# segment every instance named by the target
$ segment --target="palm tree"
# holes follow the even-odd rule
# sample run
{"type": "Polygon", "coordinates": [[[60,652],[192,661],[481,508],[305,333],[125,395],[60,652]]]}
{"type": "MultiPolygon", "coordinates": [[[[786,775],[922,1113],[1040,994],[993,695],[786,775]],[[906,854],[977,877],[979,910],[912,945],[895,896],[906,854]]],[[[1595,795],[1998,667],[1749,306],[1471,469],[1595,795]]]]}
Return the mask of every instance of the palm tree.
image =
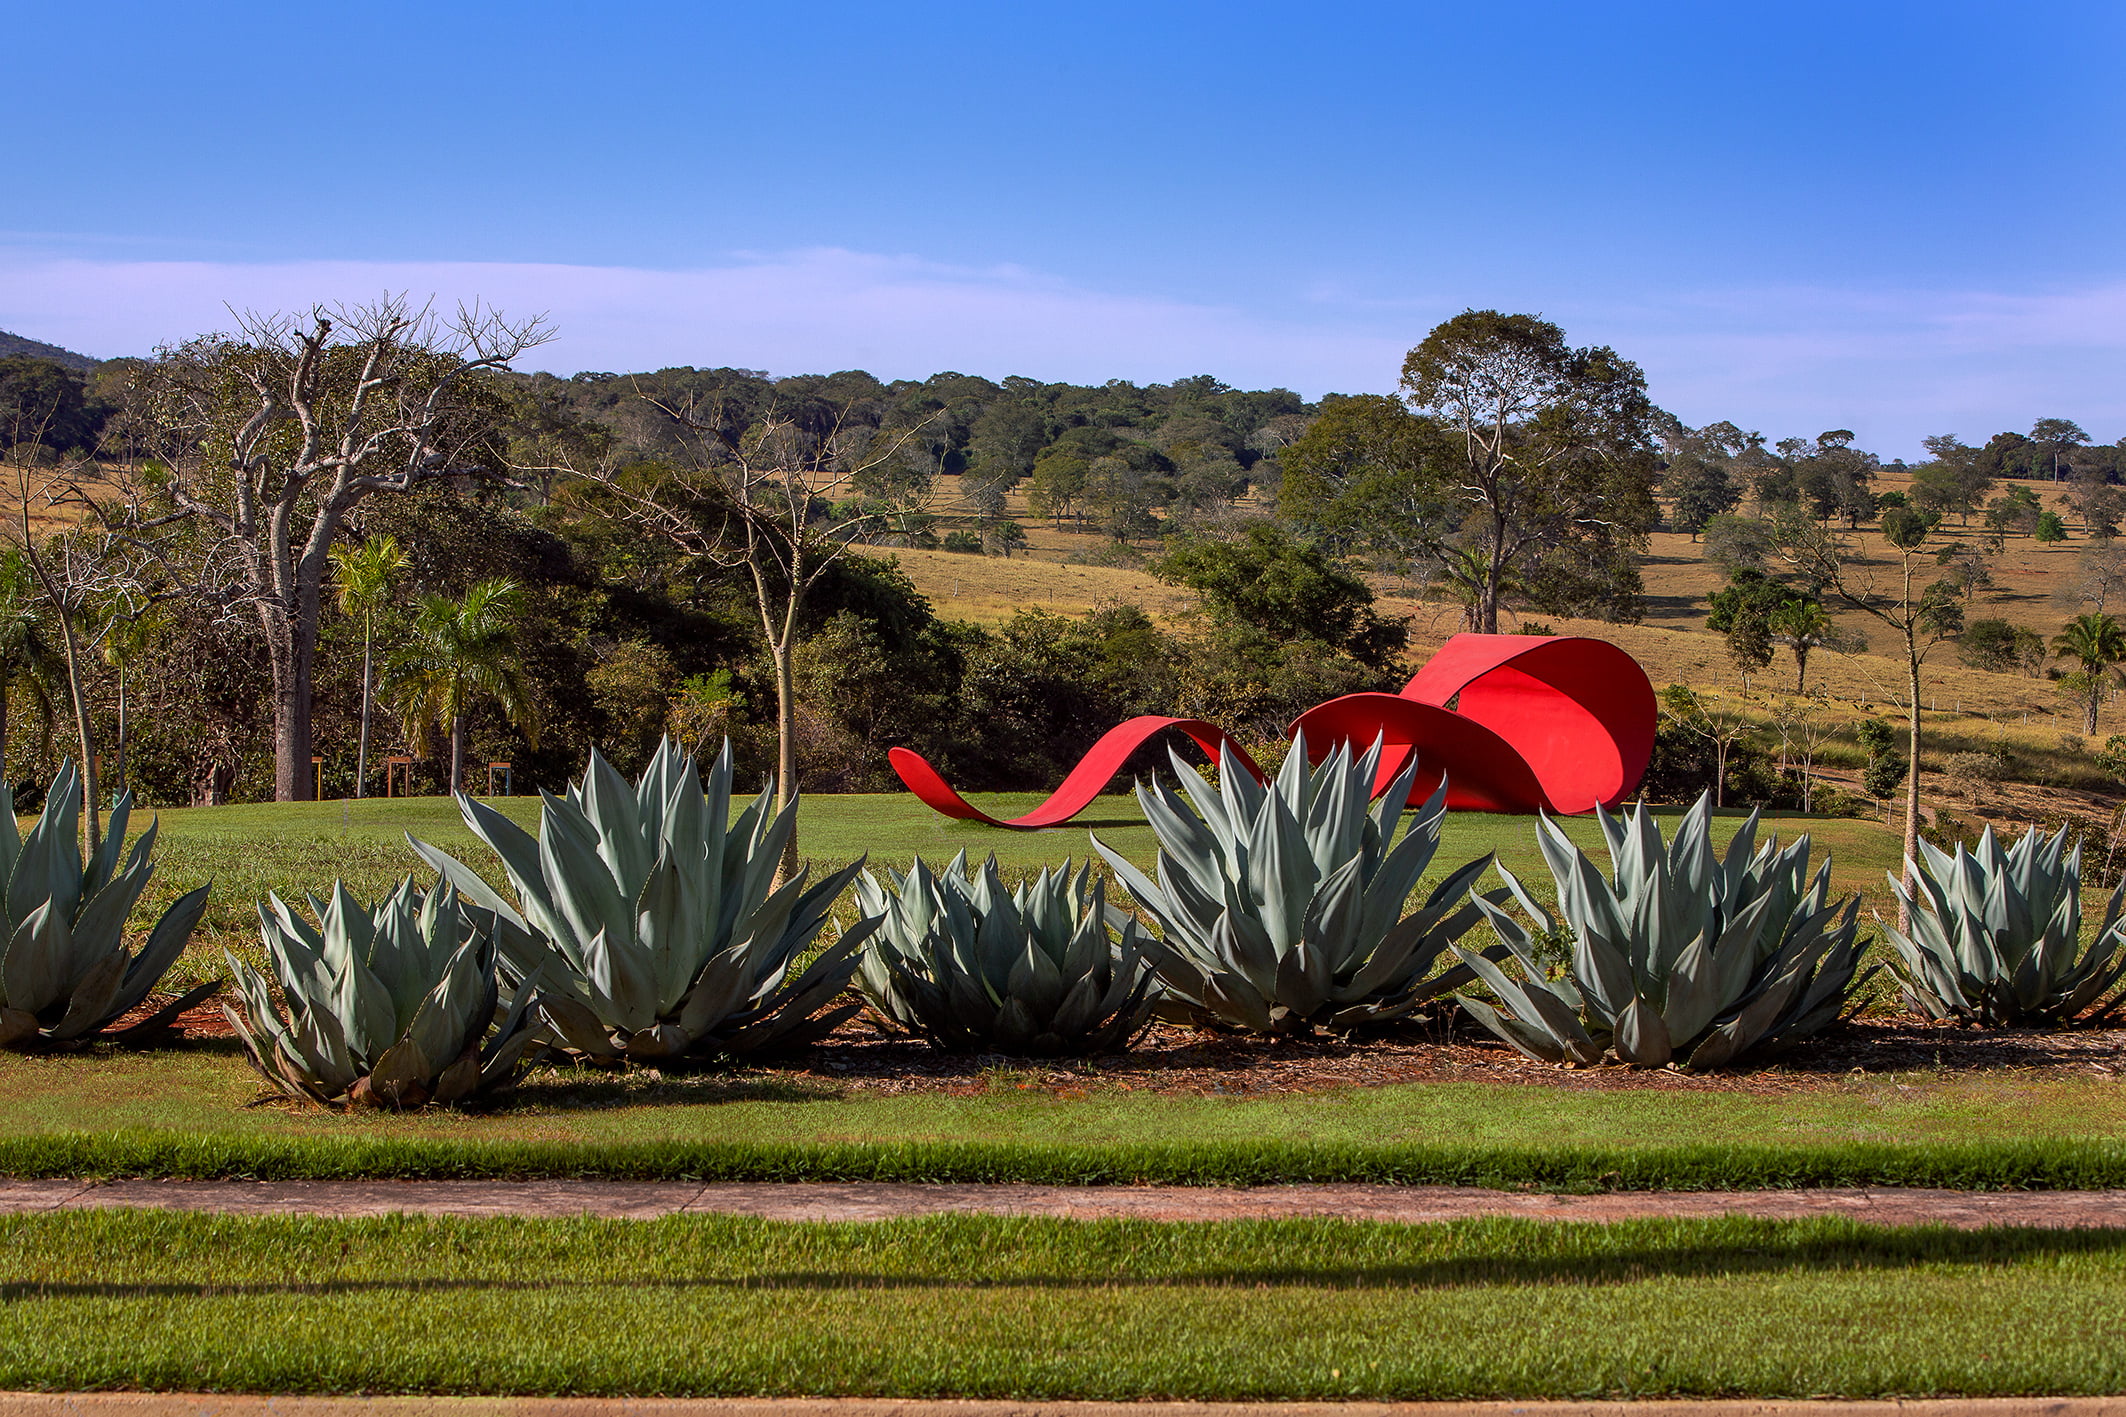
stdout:
{"type": "Polygon", "coordinates": [[[376,618],[388,604],[392,581],[407,564],[407,556],[393,536],[386,534],[371,537],[356,545],[335,547],[332,552],[338,589],[337,603],[341,613],[362,619],[364,632],[362,691],[355,797],[366,796],[366,754],[370,733],[373,693],[372,655],[376,618]]]}
{"type": "Polygon", "coordinates": [[[18,549],[0,553],[0,783],[5,781],[11,696],[17,688],[27,693],[40,712],[48,738],[54,718],[49,686],[64,673],[60,654],[47,637],[37,601],[37,587],[27,560],[18,549]]]}
{"type": "Polygon", "coordinates": [[[1806,694],[1805,678],[1807,658],[1812,649],[1827,644],[1833,629],[1833,622],[1821,601],[1794,597],[1777,606],[1769,615],[1769,629],[1792,650],[1797,670],[1796,694],[1806,694]]]}
{"type": "Polygon", "coordinates": [[[489,578],[470,587],[462,601],[439,595],[426,597],[419,605],[405,646],[390,658],[385,685],[411,738],[439,724],[451,737],[450,791],[456,792],[463,783],[466,717],[480,699],[494,699],[510,722],[536,746],[539,722],[527,679],[514,656],[513,617],[519,603],[519,589],[513,581],[489,578]]]}
{"type": "Polygon", "coordinates": [[[2084,735],[2095,735],[2099,709],[2109,687],[2109,671],[2126,659],[2126,628],[2107,613],[2093,612],[2076,616],[2051,643],[2056,657],[2077,660],[2082,669],[2065,677],[2063,686],[2083,702],[2085,717],[2084,735]]]}

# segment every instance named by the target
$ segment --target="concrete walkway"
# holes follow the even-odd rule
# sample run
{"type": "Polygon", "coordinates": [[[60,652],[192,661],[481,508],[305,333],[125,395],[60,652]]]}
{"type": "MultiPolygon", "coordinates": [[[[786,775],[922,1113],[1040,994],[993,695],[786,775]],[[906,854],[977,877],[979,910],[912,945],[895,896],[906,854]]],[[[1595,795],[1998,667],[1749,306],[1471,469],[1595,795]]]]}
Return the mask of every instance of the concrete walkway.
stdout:
{"type": "Polygon", "coordinates": [[[1459,1417],[1808,1417],[2126,1417],[2126,1398],[1939,1399],[1899,1401],[1666,1400],[1637,1402],[1219,1403],[837,1399],[355,1398],[113,1393],[41,1395],[0,1393],[0,1417],[1459,1417]]]}
{"type": "Polygon", "coordinates": [[[1998,1225],[2126,1229],[2126,1191],[1980,1192],[1884,1188],[1714,1192],[1623,1192],[1588,1195],[1535,1194],[1452,1187],[1365,1185],[1290,1185],[1232,1188],[881,1184],[724,1184],[581,1181],[378,1181],[324,1182],[0,1180],[0,1214],[100,1208],[149,1208],[246,1215],[289,1214],[347,1217],[405,1213],[465,1216],[528,1215],[648,1219],[677,1214],[725,1213],[784,1220],[874,1220],[949,1212],[1172,1221],[1323,1216],[1408,1223],[1495,1215],[1585,1221],[1738,1215],[1783,1219],[1833,1215],[1884,1225],[1941,1224],[1964,1228],[1998,1225]]]}

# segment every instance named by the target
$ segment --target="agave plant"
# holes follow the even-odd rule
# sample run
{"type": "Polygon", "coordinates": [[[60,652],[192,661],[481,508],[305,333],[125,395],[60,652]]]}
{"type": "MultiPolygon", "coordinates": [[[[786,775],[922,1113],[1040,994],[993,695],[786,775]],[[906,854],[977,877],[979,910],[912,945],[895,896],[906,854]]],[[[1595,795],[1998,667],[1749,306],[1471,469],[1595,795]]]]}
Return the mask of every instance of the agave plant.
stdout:
{"type": "Polygon", "coordinates": [[[1151,974],[1136,921],[1124,917],[1119,944],[1111,943],[1104,887],[1090,880],[1090,866],[1073,873],[1070,862],[1012,890],[1003,884],[993,855],[978,872],[969,872],[963,852],[939,875],[918,859],[906,875],[889,870],[890,885],[867,871],[856,885],[859,909],[883,920],[862,954],[857,987],[891,1021],[946,1048],[983,1048],[1042,1056],[1094,1053],[1124,1048],[1149,1018],[1151,974]]]}
{"type": "Polygon", "coordinates": [[[1379,741],[1355,757],[1349,744],[1339,745],[1318,767],[1310,766],[1303,735],[1267,787],[1221,748],[1217,787],[1169,754],[1187,799],[1159,781],[1136,794],[1159,843],[1156,882],[1094,837],[1096,847],[1162,934],[1148,950],[1159,979],[1185,1015],[1255,1033],[1347,1028],[1402,1018],[1474,977],[1462,963],[1434,973],[1452,943],[1481,918],[1465,898],[1490,861],[1488,854],[1449,873],[1415,913],[1402,915],[1405,902],[1433,860],[1445,811],[1444,784],[1396,841],[1396,825],[1417,767],[1414,756],[1369,808],[1383,747],[1379,741]]]}
{"type": "MultiPolygon", "coordinates": [[[[1707,1069],[1727,1064],[1746,1052],[1811,1034],[1839,1019],[1858,983],[1857,898],[1828,904],[1829,862],[1808,878],[1809,837],[1781,849],[1775,838],[1758,845],[1755,812],[1718,857],[1712,844],[1710,794],[1699,797],[1667,844],[1645,803],[1621,817],[1598,810],[1615,877],[1607,879],[1547,815],[1538,824],[1539,839],[1572,940],[1567,968],[1556,978],[1529,931],[1489,900],[1478,903],[1523,974],[1514,980],[1490,960],[1459,951],[1501,1003],[1461,996],[1461,1006],[1498,1036],[1540,1061],[1592,1064],[1611,1054],[1629,1064],[1707,1069]]],[[[1527,912],[1555,935],[1559,924],[1502,865],[1501,872],[1527,912]]]]}
{"type": "Polygon", "coordinates": [[[136,955],[126,950],[123,930],[154,871],[153,850],[159,826],[152,820],[127,853],[124,848],[132,801],[130,793],[121,795],[112,809],[107,834],[94,858],[84,864],[78,843],[80,776],[71,761],[63,761],[38,820],[25,837],[17,834],[11,790],[0,783],[0,890],[4,890],[7,935],[0,942],[0,1047],[76,1042],[94,1037],[137,1038],[164,1028],[219,987],[218,981],[206,983],[176,998],[126,1030],[104,1033],[111,1023],[139,1006],[183,951],[205,909],[209,887],[201,886],[168,907],[136,955]]]}
{"type": "Polygon", "coordinates": [[[792,977],[793,960],[812,945],[829,921],[831,904],[862,868],[861,860],[807,887],[807,871],[776,887],[774,877],[798,807],[777,814],[767,790],[731,820],[732,762],[727,742],[707,776],[706,793],[692,757],[668,737],[632,787],[595,749],[583,779],[561,796],[545,793],[536,840],[495,810],[461,794],[457,799],[467,825],[499,856],[517,901],[513,907],[461,862],[422,842],[411,843],[468,900],[493,914],[505,960],[516,977],[543,976],[541,1012],[572,1050],[595,1059],[654,1059],[800,1045],[830,1031],[862,1006],[827,1007],[850,983],[860,947],[879,922],[863,918],[792,977]]]}
{"type": "Polygon", "coordinates": [[[409,877],[375,909],[365,906],[337,881],[329,900],[309,899],[316,925],[302,919],[274,895],[259,907],[262,939],[285,1006],[277,1008],[266,976],[231,954],[228,961],[241,1007],[221,1006],[256,1068],[267,1081],[295,1098],[399,1108],[434,1103],[447,1106],[510,1081],[530,1041],[534,989],[520,986],[504,1012],[498,980],[496,944],[476,910],[468,909],[447,883],[423,894],[409,877]]]}
{"type": "Polygon", "coordinates": [[[1884,925],[1895,952],[1889,967],[1902,985],[1907,1004],[1931,1019],[1960,1018],[1986,1025],[2105,1023],[2117,1017],[2126,1003],[2126,921],[2120,917],[2126,882],[2113,892],[2100,927],[2085,948],[2082,943],[2080,844],[2069,848],[2065,828],[2050,836],[2033,828],[2004,851],[1989,825],[1974,850],[1958,844],[1953,857],[1921,839],[1919,863],[1909,863],[1919,888],[1917,900],[1894,875],[1890,881],[1910,920],[1910,935],[1884,925]]]}

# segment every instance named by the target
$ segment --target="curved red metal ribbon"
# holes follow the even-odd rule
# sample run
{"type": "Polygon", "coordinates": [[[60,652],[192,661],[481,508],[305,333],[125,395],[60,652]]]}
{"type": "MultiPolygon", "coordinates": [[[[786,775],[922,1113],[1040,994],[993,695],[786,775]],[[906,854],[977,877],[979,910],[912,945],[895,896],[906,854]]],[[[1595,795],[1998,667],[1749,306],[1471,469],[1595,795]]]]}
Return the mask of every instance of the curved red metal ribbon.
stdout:
{"type": "MultiPolygon", "coordinates": [[[[1305,733],[1310,758],[1317,761],[1342,742],[1364,748],[1380,737],[1387,744],[1373,791],[1383,792],[1414,750],[1420,758],[1410,801],[1422,804],[1446,777],[1449,808],[1492,812],[1577,814],[1621,802],[1638,786],[1650,759],[1658,713],[1652,685],[1631,655],[1609,642],[1581,637],[1457,634],[1396,694],[1353,694],[1315,706],[1293,722],[1291,733],[1305,733]]],[[[1057,825],[1087,807],[1137,747],[1170,727],[1185,732],[1213,757],[1227,744],[1259,779],[1264,775],[1229,734],[1205,721],[1143,715],[1104,734],[1040,808],[1007,822],[983,813],[960,797],[921,756],[901,747],[888,754],[903,782],[927,804],[948,816],[1022,830],[1057,825]]]]}
{"type": "Polygon", "coordinates": [[[906,785],[921,800],[944,815],[1010,829],[1031,830],[1062,824],[1082,811],[1119,772],[1129,756],[1155,736],[1170,729],[1188,734],[1215,762],[1221,745],[1229,748],[1238,761],[1260,781],[1265,776],[1238,741],[1217,726],[1201,720],[1144,715],[1128,720],[1103,734],[1044,803],[1021,817],[1005,820],[986,814],[963,799],[921,755],[900,746],[889,750],[889,762],[906,785]]]}

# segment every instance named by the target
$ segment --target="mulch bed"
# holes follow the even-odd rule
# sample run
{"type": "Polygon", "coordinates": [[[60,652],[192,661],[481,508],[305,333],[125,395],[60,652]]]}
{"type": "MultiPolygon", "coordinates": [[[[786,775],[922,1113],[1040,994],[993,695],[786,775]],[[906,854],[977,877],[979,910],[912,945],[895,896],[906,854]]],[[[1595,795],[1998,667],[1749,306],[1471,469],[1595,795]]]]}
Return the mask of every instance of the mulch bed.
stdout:
{"type": "MultiPolygon", "coordinates": [[[[1856,1020],[1825,1032],[1801,1047],[1749,1067],[1706,1075],[1618,1066],[1562,1068],[1531,1061],[1465,1022],[1415,1024],[1377,1036],[1257,1039],[1157,1023],[1129,1053],[1089,1059],[1032,1060],[997,1054],[948,1054],[920,1042],[888,1036],[866,1016],[844,1024],[828,1042],[773,1061],[747,1062],[739,1070],[752,1077],[815,1080],[849,1092],[881,1094],[932,1092],[967,1095],[1013,1090],[1068,1096],[1097,1088],[1201,1096],[1274,1095],[1400,1083],[1491,1082],[1585,1090],[1643,1089],[1776,1095],[1839,1086],[1852,1074],[2024,1072],[2034,1077],[2126,1077],[2126,1031],[1990,1031],[1897,1018],[1856,1020]]],[[[183,1038],[220,1039],[233,1032],[212,1001],[179,1019],[183,1038]]]]}

